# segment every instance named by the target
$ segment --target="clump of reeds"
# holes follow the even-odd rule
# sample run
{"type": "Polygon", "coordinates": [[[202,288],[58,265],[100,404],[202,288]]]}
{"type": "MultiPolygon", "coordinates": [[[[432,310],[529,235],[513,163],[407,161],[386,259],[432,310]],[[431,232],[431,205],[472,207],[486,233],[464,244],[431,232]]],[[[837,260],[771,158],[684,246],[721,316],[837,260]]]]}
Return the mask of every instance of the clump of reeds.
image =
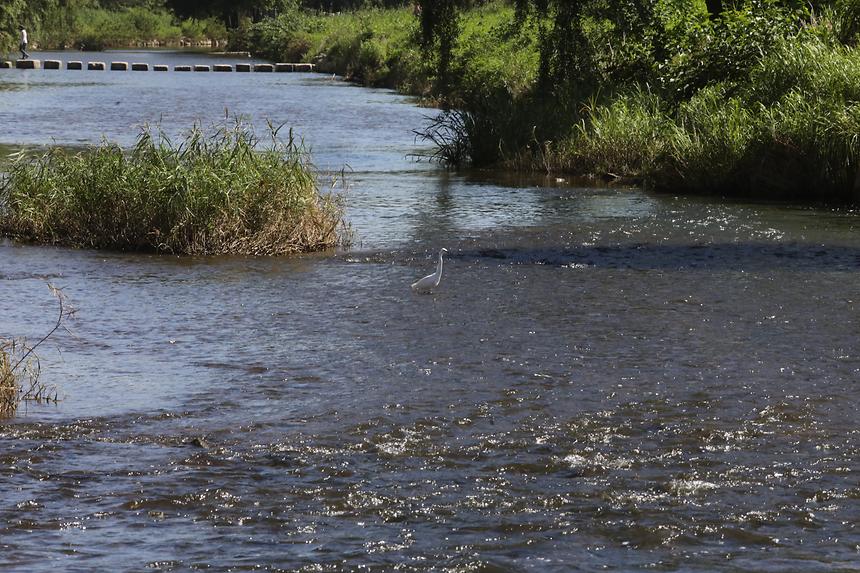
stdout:
{"type": "Polygon", "coordinates": [[[441,163],[450,167],[459,167],[471,159],[470,139],[468,133],[468,125],[472,119],[468,113],[457,110],[444,110],[434,117],[426,117],[428,124],[423,130],[414,130],[415,137],[424,141],[428,141],[433,144],[433,150],[427,154],[416,154],[417,159],[424,158],[441,163]]]}
{"type": "Polygon", "coordinates": [[[176,145],[161,131],[144,126],[134,147],[127,152],[109,141],[77,153],[56,147],[35,158],[20,155],[12,164],[5,184],[0,191],[0,232],[17,239],[78,247],[133,251],[158,251],[179,254],[221,254],[276,255],[331,248],[344,241],[342,200],[337,194],[319,192],[316,175],[303,146],[290,132],[286,141],[279,136],[279,128],[272,127],[264,144],[243,122],[236,120],[206,132],[197,125],[176,145]]]}
{"type": "Polygon", "coordinates": [[[757,117],[736,98],[727,98],[720,86],[704,88],[689,101],[681,105],[669,134],[664,162],[655,177],[658,187],[688,191],[693,190],[700,192],[720,192],[738,185],[746,176],[747,167],[758,128],[757,117]]]}
{"type": "Polygon", "coordinates": [[[671,121],[661,107],[661,102],[658,97],[643,91],[626,96],[620,96],[606,105],[590,104],[586,109],[586,118],[578,125],[570,139],[562,144],[562,149],[579,171],[603,176],[640,178],[652,172],[659,158],[665,151],[666,137],[671,121]]]}
{"type": "Polygon", "coordinates": [[[33,352],[38,344],[31,347],[27,345],[25,341],[0,339],[0,419],[14,416],[21,402],[50,403],[58,401],[57,391],[55,387],[46,385],[40,381],[40,366],[38,358],[33,352]]]}
{"type": "Polygon", "coordinates": [[[15,414],[21,402],[49,403],[58,401],[57,391],[55,387],[44,384],[40,379],[40,362],[35,350],[52,336],[75,311],[67,302],[61,290],[49,284],[48,288],[58,301],[58,316],[53,328],[33,345],[24,340],[6,339],[0,337],[0,419],[9,417],[15,414]]]}

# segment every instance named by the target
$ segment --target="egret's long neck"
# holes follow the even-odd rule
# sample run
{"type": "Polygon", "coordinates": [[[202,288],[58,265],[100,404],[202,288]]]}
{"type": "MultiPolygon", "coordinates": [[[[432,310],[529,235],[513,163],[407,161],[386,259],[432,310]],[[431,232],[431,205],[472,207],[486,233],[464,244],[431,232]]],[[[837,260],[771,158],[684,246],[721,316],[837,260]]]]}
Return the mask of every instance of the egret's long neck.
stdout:
{"type": "Polygon", "coordinates": [[[436,271],[438,275],[441,275],[442,271],[443,261],[443,254],[444,253],[440,252],[438,258],[437,271],[436,271]]]}

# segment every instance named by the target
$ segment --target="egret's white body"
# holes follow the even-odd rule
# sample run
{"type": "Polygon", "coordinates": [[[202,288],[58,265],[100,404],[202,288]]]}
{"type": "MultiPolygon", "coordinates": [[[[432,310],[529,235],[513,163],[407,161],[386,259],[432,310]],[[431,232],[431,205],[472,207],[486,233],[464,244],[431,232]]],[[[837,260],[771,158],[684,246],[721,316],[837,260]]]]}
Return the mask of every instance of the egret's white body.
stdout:
{"type": "Polygon", "coordinates": [[[438,254],[438,262],[436,271],[434,273],[420,279],[411,285],[412,289],[417,292],[426,293],[430,292],[439,285],[441,280],[443,267],[443,254],[449,251],[443,247],[438,254]]]}

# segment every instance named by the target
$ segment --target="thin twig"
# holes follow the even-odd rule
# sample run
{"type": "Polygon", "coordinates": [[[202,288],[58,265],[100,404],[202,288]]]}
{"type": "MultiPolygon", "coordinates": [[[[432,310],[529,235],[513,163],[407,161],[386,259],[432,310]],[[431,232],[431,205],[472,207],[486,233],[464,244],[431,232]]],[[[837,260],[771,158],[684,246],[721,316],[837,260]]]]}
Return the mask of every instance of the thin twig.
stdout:
{"type": "Polygon", "coordinates": [[[15,371],[35,350],[60,328],[64,316],[74,314],[74,308],[67,313],[65,309],[64,301],[65,297],[62,293],[61,289],[55,287],[49,283],[48,287],[52,294],[57,298],[59,305],[59,312],[57,320],[53,328],[35,344],[27,349],[20,359],[12,366],[11,371],[15,371]]]}

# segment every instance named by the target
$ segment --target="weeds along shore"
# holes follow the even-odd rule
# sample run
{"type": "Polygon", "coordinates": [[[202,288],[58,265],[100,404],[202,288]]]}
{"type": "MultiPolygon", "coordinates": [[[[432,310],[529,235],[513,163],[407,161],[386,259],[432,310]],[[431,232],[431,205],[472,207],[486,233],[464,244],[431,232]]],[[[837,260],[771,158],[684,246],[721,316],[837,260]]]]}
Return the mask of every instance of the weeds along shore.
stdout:
{"type": "Polygon", "coordinates": [[[238,120],[205,130],[196,125],[176,144],[157,128],[143,128],[134,147],[128,151],[109,141],[78,152],[55,147],[36,157],[21,152],[13,161],[0,188],[0,233],[16,240],[84,248],[196,255],[280,255],[329,249],[346,242],[342,196],[334,192],[320,192],[316,173],[302,144],[294,138],[291,130],[285,139],[273,126],[264,142],[248,127],[238,120]]]}

